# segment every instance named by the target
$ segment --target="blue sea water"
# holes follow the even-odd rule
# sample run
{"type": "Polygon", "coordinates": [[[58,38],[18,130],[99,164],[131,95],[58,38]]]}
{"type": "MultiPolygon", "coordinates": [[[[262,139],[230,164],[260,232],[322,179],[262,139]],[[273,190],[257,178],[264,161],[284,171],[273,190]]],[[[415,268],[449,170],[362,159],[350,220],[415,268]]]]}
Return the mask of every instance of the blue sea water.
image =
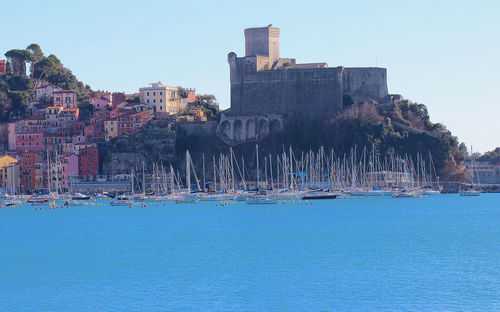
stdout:
{"type": "Polygon", "coordinates": [[[214,203],[180,204],[171,203],[141,207],[91,206],[36,210],[30,205],[0,209],[0,311],[496,311],[500,310],[500,195],[484,194],[474,199],[450,195],[433,196],[417,199],[363,198],[340,200],[316,201],[312,204],[248,205],[240,203],[223,206],[214,203]]]}

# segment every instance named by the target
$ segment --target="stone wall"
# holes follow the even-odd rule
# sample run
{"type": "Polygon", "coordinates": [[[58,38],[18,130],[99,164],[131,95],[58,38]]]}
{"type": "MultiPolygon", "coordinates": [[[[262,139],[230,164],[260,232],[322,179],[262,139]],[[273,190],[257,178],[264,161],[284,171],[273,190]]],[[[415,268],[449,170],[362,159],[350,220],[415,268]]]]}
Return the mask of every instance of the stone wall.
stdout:
{"type": "Polygon", "coordinates": [[[216,121],[209,121],[205,122],[201,122],[181,123],[177,123],[177,136],[188,136],[192,135],[203,136],[215,136],[216,133],[217,123],[216,121]]]}
{"type": "Polygon", "coordinates": [[[258,56],[238,58],[235,53],[231,53],[227,56],[230,69],[231,93],[231,109],[229,114],[235,116],[247,116],[267,114],[333,114],[343,109],[342,99],[344,95],[361,95],[365,98],[377,100],[384,97],[388,94],[386,68],[345,68],[341,67],[323,68],[295,68],[269,69],[263,68],[268,58],[258,56]]]}

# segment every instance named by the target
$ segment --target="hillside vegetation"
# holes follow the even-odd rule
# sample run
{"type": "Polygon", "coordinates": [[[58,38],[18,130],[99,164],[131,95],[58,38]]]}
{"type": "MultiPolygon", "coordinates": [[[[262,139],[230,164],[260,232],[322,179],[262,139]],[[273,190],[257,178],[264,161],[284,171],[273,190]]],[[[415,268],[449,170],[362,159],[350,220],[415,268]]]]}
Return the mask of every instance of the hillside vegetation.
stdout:
{"type": "Polygon", "coordinates": [[[87,98],[91,88],[77,79],[69,69],[65,67],[59,59],[54,55],[45,56],[42,50],[38,44],[31,44],[25,50],[17,49],[10,50],[5,53],[7,60],[7,72],[0,75],[0,121],[3,122],[25,118],[30,98],[34,97],[35,88],[45,84],[53,84],[63,89],[76,91],[78,97],[78,101],[82,101],[87,98]]]}

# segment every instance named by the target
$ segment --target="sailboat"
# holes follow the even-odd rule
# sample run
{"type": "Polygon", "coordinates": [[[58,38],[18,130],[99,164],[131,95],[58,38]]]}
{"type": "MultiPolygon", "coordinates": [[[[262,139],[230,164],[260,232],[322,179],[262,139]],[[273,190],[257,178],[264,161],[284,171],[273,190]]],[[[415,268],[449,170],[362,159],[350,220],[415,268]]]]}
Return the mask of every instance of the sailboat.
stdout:
{"type": "Polygon", "coordinates": [[[477,176],[477,172],[475,169],[474,156],[473,158],[472,146],[471,148],[471,162],[470,166],[471,178],[471,183],[472,183],[471,187],[467,189],[461,188],[459,192],[460,197],[461,196],[480,196],[481,192],[480,186],[479,183],[479,177],[477,176]],[[477,183],[474,183],[474,179],[475,175],[477,178],[477,183]]]}

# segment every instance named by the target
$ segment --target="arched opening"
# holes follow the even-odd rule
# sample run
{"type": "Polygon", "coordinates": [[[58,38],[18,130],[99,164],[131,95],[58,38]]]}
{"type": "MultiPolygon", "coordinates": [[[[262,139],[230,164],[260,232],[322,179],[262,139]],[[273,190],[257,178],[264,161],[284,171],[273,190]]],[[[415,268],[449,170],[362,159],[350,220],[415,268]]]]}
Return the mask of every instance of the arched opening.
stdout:
{"type": "Polygon", "coordinates": [[[230,138],[231,130],[231,126],[230,122],[226,120],[227,121],[222,122],[221,127],[221,133],[225,135],[226,137],[230,138]]]}
{"type": "Polygon", "coordinates": [[[270,124],[270,133],[273,134],[280,132],[282,129],[282,127],[280,121],[277,119],[273,119],[270,124]]]}
{"type": "Polygon", "coordinates": [[[252,119],[250,119],[246,121],[246,138],[249,139],[255,139],[256,137],[255,121],[252,119]]]}
{"type": "Polygon", "coordinates": [[[257,134],[258,132],[258,138],[262,138],[268,135],[269,133],[269,124],[267,120],[265,119],[260,119],[258,123],[258,129],[257,134]]]}
{"type": "Polygon", "coordinates": [[[240,120],[235,120],[233,124],[233,134],[234,140],[239,141],[243,141],[245,140],[243,130],[243,122],[240,120]]]}

